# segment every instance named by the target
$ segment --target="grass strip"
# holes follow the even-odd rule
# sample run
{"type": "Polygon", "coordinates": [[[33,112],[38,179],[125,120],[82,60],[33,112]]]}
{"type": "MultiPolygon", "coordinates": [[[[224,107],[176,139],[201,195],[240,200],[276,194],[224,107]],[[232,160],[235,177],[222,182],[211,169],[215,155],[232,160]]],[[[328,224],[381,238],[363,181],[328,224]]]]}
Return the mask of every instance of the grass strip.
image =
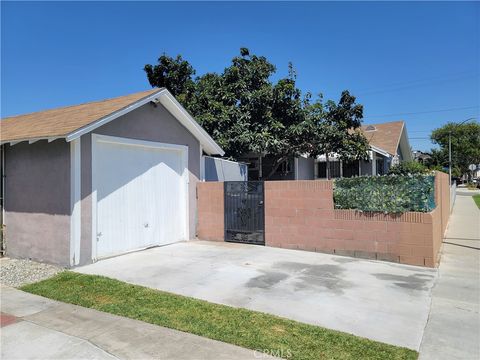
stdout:
{"type": "Polygon", "coordinates": [[[476,194],[478,195],[474,195],[473,198],[474,201],[479,209],[480,209],[480,194],[476,194]]]}
{"type": "Polygon", "coordinates": [[[418,353],[412,350],[362,338],[349,334],[298,322],[259,312],[226,306],[130,284],[105,277],[81,274],[65,271],[49,279],[36,283],[23,286],[21,290],[60,301],[73,304],[186,332],[251,349],[265,352],[290,359],[417,359],[418,353]]]}

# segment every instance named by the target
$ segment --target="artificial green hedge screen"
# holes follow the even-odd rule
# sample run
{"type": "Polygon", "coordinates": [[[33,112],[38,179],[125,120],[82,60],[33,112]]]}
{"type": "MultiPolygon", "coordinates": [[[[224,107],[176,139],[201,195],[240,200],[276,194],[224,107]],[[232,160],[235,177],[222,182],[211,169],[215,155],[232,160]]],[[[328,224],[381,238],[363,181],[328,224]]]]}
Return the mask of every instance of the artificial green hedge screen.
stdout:
{"type": "Polygon", "coordinates": [[[409,211],[426,212],[433,210],[435,206],[434,195],[434,175],[407,175],[403,176],[389,175],[385,176],[364,176],[349,178],[344,178],[336,179],[334,185],[334,200],[335,208],[340,209],[356,209],[361,211],[395,213],[401,213],[409,211]]]}

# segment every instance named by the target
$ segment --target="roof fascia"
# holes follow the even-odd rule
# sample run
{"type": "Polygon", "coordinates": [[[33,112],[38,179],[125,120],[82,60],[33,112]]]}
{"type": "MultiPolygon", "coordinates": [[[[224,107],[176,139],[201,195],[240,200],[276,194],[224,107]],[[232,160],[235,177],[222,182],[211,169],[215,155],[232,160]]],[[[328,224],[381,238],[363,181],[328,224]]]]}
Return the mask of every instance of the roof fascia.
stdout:
{"type": "Polygon", "coordinates": [[[382,149],[378,147],[371,145],[370,146],[371,150],[372,150],[386,157],[393,157],[393,155],[382,149]]]}

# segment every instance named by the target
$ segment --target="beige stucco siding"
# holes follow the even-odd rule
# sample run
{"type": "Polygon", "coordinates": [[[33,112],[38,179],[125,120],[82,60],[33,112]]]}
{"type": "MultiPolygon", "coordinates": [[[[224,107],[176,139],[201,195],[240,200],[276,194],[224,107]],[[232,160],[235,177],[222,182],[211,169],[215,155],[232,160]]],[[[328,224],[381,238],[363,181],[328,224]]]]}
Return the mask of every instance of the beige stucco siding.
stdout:
{"type": "Polygon", "coordinates": [[[70,239],[70,144],[60,139],[53,142],[39,141],[32,144],[25,142],[10,146],[6,145],[5,158],[5,200],[6,250],[9,257],[28,258],[39,261],[65,265],[69,265],[70,239]]]}

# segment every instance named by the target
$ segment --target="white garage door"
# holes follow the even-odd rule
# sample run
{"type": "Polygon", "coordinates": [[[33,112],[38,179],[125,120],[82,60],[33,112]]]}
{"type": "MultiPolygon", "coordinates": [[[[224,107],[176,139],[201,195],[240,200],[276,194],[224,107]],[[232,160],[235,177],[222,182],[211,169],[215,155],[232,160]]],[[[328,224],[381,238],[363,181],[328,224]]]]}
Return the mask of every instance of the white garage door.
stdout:
{"type": "Polygon", "coordinates": [[[92,172],[93,188],[96,207],[93,214],[96,218],[96,240],[96,252],[93,250],[93,257],[98,258],[119,254],[155,245],[162,245],[187,239],[187,217],[187,147],[98,135],[93,135],[93,167],[92,172]]]}

